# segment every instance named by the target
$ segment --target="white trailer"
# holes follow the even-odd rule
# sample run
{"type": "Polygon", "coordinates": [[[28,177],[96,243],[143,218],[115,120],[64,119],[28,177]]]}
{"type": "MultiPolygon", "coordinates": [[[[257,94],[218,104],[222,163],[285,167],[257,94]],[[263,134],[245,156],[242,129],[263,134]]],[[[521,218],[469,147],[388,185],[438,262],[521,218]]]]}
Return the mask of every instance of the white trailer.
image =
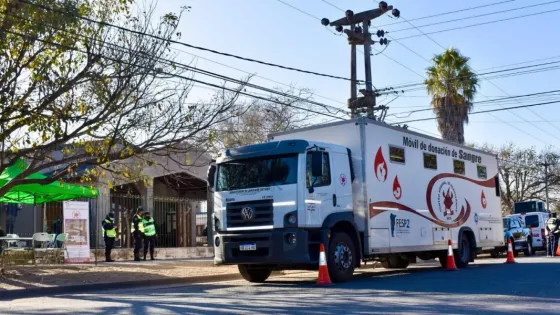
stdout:
{"type": "Polygon", "coordinates": [[[220,264],[238,264],[241,274],[249,281],[264,281],[274,269],[310,269],[317,266],[319,243],[325,243],[330,276],[335,281],[346,281],[363,261],[380,260],[386,268],[405,268],[417,258],[424,259],[438,258],[445,265],[448,240],[452,240],[457,265],[464,268],[482,250],[504,245],[497,157],[491,154],[364,118],[360,118],[270,135],[268,143],[227,150],[217,161],[216,177],[208,181],[215,184],[215,263],[220,264]]]}

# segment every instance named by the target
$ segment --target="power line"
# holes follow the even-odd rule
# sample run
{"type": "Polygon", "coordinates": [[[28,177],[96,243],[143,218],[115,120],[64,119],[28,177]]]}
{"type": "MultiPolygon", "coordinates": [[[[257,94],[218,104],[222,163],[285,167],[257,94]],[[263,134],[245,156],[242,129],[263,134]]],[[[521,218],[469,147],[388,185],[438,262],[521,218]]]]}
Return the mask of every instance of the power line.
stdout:
{"type": "MultiPolygon", "coordinates": [[[[432,18],[435,17],[440,17],[446,15],[463,12],[466,11],[474,10],[487,7],[499,5],[515,1],[516,0],[506,0],[508,1],[503,1],[472,7],[457,10],[453,11],[445,12],[432,15],[421,17],[410,19],[408,21],[414,21],[432,18]]],[[[399,24],[406,23],[407,21],[399,21],[387,24],[380,26],[381,27],[385,27],[387,26],[399,24]]]]}
{"type": "MultiPolygon", "coordinates": [[[[81,15],[66,11],[63,11],[40,4],[26,0],[17,0],[20,2],[35,6],[46,10],[63,14],[67,14],[86,21],[102,25],[111,27],[143,36],[166,41],[170,43],[180,45],[191,48],[237,59],[260,64],[303,73],[340,80],[353,81],[349,78],[332,75],[306,70],[276,64],[250,58],[240,56],[194,45],[189,44],[176,40],[163,38],[155,35],[130,29],[110,23],[89,18],[81,15]]],[[[365,82],[362,80],[356,80],[356,82],[365,82]]]]}
{"type": "MultiPolygon", "coordinates": [[[[158,73],[186,80],[213,87],[222,90],[232,92],[249,97],[285,106],[294,108],[312,113],[342,120],[346,119],[326,113],[323,113],[291,104],[286,103],[276,100],[258,96],[245,92],[229,88],[215,84],[199,80],[185,76],[162,71],[157,71],[158,73]]],[[[74,51],[86,54],[89,53],[77,48],[68,46],[61,44],[48,41],[16,32],[0,27],[0,30],[21,37],[35,40],[74,51]]],[[[116,62],[119,62],[128,65],[155,71],[153,69],[140,65],[127,62],[103,55],[97,54],[97,56],[116,62]]]]}
{"type": "MultiPolygon", "coordinates": [[[[520,7],[504,10],[497,11],[476,15],[470,16],[449,20],[431,23],[418,26],[414,26],[390,31],[390,33],[395,33],[415,29],[428,27],[438,25],[456,22],[466,20],[478,18],[488,16],[505,13],[510,12],[531,8],[548,5],[560,2],[560,0],[556,0],[554,1],[550,1],[545,3],[541,3],[520,7]]],[[[404,20],[407,22],[409,21],[404,20]]]]}
{"type": "MultiPolygon", "coordinates": [[[[469,115],[488,113],[503,111],[507,111],[515,109],[534,107],[560,103],[560,100],[556,101],[544,102],[541,103],[524,105],[509,107],[494,109],[479,111],[477,111],[469,113],[469,115]]],[[[407,123],[425,121],[434,120],[438,118],[439,117],[432,117],[430,118],[424,118],[405,121],[399,121],[398,124],[402,124],[407,123]]]]}
{"type": "MultiPolygon", "coordinates": [[[[212,72],[200,69],[175,61],[156,56],[152,56],[146,53],[139,51],[134,51],[132,52],[142,54],[160,61],[162,61],[171,66],[178,66],[184,69],[198,73],[238,84],[242,84],[255,89],[262,90],[269,93],[291,98],[303,102],[320,106],[327,110],[330,114],[329,108],[337,112],[340,112],[346,114],[350,114],[346,110],[320,103],[287,93],[282,92],[267,88],[254,84],[246,82],[212,72]]],[[[30,19],[15,16],[5,13],[0,13],[1,14],[34,23],[39,23],[44,26],[48,26],[52,28],[68,34],[71,36],[79,36],[83,38],[104,44],[108,44],[121,50],[121,52],[130,53],[126,48],[113,43],[109,43],[98,39],[78,34],[71,33],[62,29],[54,27],[53,25],[48,25],[42,22],[37,22],[30,19]]]]}
{"type": "MultiPolygon", "coordinates": [[[[418,30],[421,34],[429,39],[434,43],[443,49],[446,48],[430,36],[418,28],[409,21],[405,19],[411,26],[418,30]]],[[[536,128],[556,139],[560,140],[558,137],[550,133],[537,125],[531,124],[536,128]]],[[[489,112],[486,113],[491,116],[507,124],[513,128],[522,131],[517,127],[510,124],[498,117],[497,117],[489,112]]],[[[505,94],[511,96],[490,80],[486,79],[487,83],[488,82],[500,90],[505,94]]],[[[539,117],[539,118],[544,119],[544,118],[530,108],[527,109],[539,117]]],[[[529,132],[524,132],[528,135],[542,142],[547,143],[539,138],[532,136],[529,132]]],[[[513,112],[512,113],[522,119],[526,120],[524,117],[520,116],[517,113],[513,112]]],[[[560,130],[559,128],[551,124],[556,129],[560,130]]],[[[423,59],[431,63],[421,56],[419,56],[423,59]]],[[[480,94],[484,96],[481,92],[480,94]]],[[[401,16],[403,19],[405,18],[401,16]]]]}
{"type": "Polygon", "coordinates": [[[421,37],[421,36],[430,35],[459,30],[480,26],[492,24],[506,21],[518,19],[550,13],[560,11],[560,9],[555,9],[553,10],[543,11],[535,13],[523,15],[507,18],[474,24],[468,25],[447,29],[429,32],[424,34],[420,34],[403,37],[394,40],[404,40],[412,38],[421,37]]]}
{"type": "MultiPolygon", "coordinates": [[[[475,102],[472,103],[477,105],[485,103],[494,103],[498,101],[506,100],[510,100],[514,99],[527,97],[547,94],[556,93],[560,92],[560,90],[551,90],[553,91],[548,91],[528,94],[511,96],[487,100],[475,102]]],[[[410,111],[388,114],[388,116],[394,116],[402,114],[408,114],[409,116],[414,113],[427,111],[431,111],[434,109],[428,108],[424,109],[422,109],[410,111]]],[[[493,106],[496,104],[489,104],[485,106],[493,106]]],[[[400,117],[403,118],[405,117],[400,117]]]]}

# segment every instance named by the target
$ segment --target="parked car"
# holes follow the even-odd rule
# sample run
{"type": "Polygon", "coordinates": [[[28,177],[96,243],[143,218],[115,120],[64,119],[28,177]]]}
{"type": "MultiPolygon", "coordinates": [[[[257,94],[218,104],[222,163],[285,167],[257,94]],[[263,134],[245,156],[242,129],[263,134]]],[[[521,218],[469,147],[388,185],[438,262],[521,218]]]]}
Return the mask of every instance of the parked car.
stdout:
{"type": "Polygon", "coordinates": [[[533,249],[537,251],[546,251],[546,223],[550,215],[548,212],[531,212],[529,213],[522,213],[521,216],[524,222],[525,226],[531,230],[532,242],[533,249]]]}
{"type": "Polygon", "coordinates": [[[511,215],[503,218],[504,231],[504,235],[505,247],[497,247],[493,253],[493,257],[503,252],[507,252],[507,243],[509,238],[512,242],[512,248],[515,256],[518,252],[523,251],[526,256],[532,256],[535,252],[533,245],[532,234],[530,229],[526,227],[521,215],[511,215]]]}

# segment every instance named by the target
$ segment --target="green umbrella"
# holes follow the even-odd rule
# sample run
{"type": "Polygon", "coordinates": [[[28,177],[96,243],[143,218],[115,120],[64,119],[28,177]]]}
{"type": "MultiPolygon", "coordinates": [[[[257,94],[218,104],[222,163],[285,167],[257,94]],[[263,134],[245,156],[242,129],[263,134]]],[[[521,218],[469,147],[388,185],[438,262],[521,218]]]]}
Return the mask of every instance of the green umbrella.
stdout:
{"type": "MultiPolygon", "coordinates": [[[[34,204],[40,204],[53,201],[60,201],[84,198],[95,198],[98,194],[98,190],[93,187],[87,187],[78,185],[59,182],[58,181],[46,185],[34,184],[23,184],[14,186],[5,194],[0,198],[0,202],[9,203],[34,204]]],[[[15,164],[5,169],[0,176],[0,187],[5,185],[26,169],[28,165],[20,158],[15,164]]],[[[44,179],[48,177],[39,173],[35,173],[28,176],[26,179],[44,179]]]]}

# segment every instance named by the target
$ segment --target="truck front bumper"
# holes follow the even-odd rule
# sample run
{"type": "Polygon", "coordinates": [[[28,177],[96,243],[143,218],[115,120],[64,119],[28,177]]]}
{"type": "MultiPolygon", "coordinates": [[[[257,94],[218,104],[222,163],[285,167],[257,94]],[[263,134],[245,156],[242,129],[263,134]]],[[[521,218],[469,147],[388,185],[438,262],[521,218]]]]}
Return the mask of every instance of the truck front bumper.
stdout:
{"type": "Polygon", "coordinates": [[[268,231],[219,232],[214,237],[214,252],[215,256],[214,260],[215,264],[252,264],[275,265],[304,265],[313,263],[318,260],[318,254],[310,256],[309,235],[308,231],[300,229],[275,229],[268,231]],[[251,250],[244,250],[247,245],[255,244],[255,248],[251,250]],[[290,243],[289,238],[295,236],[295,243],[290,243]]]}

